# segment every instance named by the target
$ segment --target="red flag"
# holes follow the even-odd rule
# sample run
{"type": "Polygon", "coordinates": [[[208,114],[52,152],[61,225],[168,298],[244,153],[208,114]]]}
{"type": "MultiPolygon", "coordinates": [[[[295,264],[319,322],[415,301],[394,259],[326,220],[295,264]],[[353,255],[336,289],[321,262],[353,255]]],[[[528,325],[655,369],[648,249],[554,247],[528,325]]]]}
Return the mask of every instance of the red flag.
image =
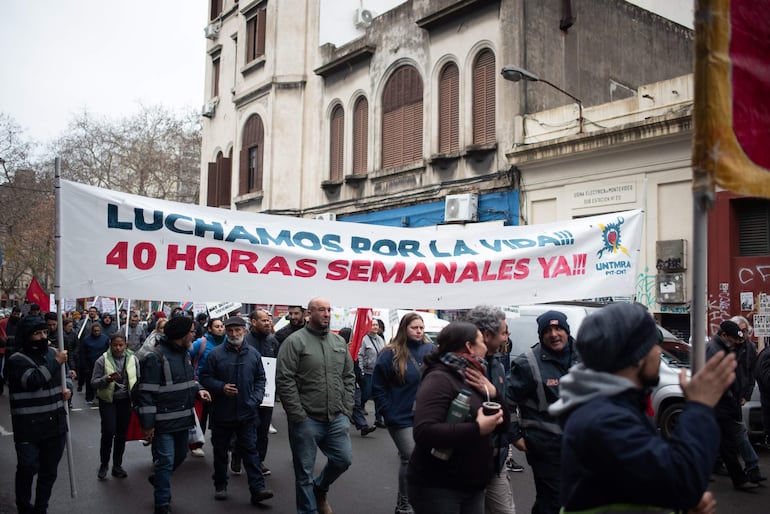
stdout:
{"type": "Polygon", "coordinates": [[[351,343],[349,346],[352,358],[355,362],[357,360],[363,337],[370,331],[373,317],[373,313],[371,308],[358,308],[357,311],[354,329],[351,335],[351,343]]]}
{"type": "Polygon", "coordinates": [[[26,295],[26,300],[31,303],[39,304],[42,312],[49,312],[49,296],[43,289],[35,278],[33,277],[27,290],[26,295]]]}

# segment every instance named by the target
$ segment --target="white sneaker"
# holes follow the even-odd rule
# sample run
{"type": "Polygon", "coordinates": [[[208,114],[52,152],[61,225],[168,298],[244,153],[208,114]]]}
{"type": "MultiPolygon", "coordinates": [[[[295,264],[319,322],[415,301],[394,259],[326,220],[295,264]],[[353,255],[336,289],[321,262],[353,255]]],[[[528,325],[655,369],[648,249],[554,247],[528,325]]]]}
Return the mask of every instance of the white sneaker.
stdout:
{"type": "Polygon", "coordinates": [[[191,454],[194,456],[199,457],[204,457],[205,455],[205,453],[203,449],[201,448],[196,448],[191,450],[191,454]]]}
{"type": "Polygon", "coordinates": [[[270,423],[269,430],[269,434],[274,434],[278,433],[277,429],[271,424],[270,423]]]}

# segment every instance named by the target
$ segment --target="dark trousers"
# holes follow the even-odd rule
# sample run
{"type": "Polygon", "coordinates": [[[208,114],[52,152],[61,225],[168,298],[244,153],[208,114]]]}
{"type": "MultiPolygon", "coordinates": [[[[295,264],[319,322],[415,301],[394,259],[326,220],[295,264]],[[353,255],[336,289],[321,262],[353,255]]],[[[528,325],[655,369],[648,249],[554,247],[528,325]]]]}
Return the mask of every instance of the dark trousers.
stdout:
{"type": "Polygon", "coordinates": [[[15,487],[16,503],[19,513],[46,513],[53,486],[57,477],[58,467],[66,442],[66,433],[62,435],[36,442],[17,442],[15,446],[17,457],[17,466],[15,480],[15,487]],[[35,502],[33,506],[31,499],[33,479],[37,473],[37,480],[35,502]]]}
{"type": "Polygon", "coordinates": [[[108,465],[109,463],[111,452],[113,452],[113,465],[122,466],[122,461],[126,443],[126,436],[131,416],[131,409],[130,402],[128,398],[114,400],[110,403],[105,401],[99,401],[99,409],[101,421],[101,432],[100,457],[102,465],[108,465]]]}
{"type": "Polygon", "coordinates": [[[760,396],[761,402],[761,418],[763,425],[765,438],[768,439],[764,442],[770,442],[770,391],[766,395],[763,391],[760,396]]]}
{"type": "Polygon", "coordinates": [[[748,478],[741,465],[739,460],[740,450],[743,444],[744,435],[743,437],[742,421],[730,418],[716,418],[721,432],[720,448],[720,455],[726,467],[734,485],[738,485],[747,482],[748,478]]]}
{"type": "Polygon", "coordinates": [[[82,365],[78,375],[78,388],[79,390],[81,385],[85,385],[85,397],[86,401],[93,401],[95,396],[95,391],[91,383],[92,376],[93,370],[93,366],[82,365]]]}
{"type": "Polygon", "coordinates": [[[265,461],[268,448],[269,428],[271,423],[273,412],[273,407],[264,407],[260,406],[258,409],[259,420],[259,424],[257,428],[256,443],[261,463],[265,461]]]}
{"type": "Polygon", "coordinates": [[[558,514],[560,510],[560,473],[561,451],[561,437],[532,430],[529,432],[536,432],[529,436],[525,437],[527,448],[527,459],[532,469],[536,490],[536,498],[532,510],[532,514],[558,514]]]}
{"type": "Polygon", "coordinates": [[[212,477],[216,489],[227,486],[229,476],[227,471],[228,461],[228,454],[231,440],[235,435],[235,450],[241,458],[247,476],[250,492],[254,494],[266,488],[260,464],[260,455],[257,449],[256,434],[258,417],[250,420],[220,424],[214,422],[210,425],[212,442],[214,454],[214,473],[212,477]]]}

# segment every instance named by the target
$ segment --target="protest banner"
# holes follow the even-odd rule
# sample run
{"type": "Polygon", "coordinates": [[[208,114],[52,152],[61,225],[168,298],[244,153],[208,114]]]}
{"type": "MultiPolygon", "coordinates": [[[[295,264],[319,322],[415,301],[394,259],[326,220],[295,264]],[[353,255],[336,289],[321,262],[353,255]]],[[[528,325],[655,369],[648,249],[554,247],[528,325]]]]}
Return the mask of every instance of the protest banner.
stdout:
{"type": "Polygon", "coordinates": [[[634,290],[643,223],[643,211],[635,210],[540,225],[503,227],[489,224],[470,224],[461,229],[445,230],[441,227],[398,228],[250,213],[163,201],[61,180],[61,293],[68,298],[118,294],[138,298],[188,298],[195,301],[288,304],[304,304],[310,297],[325,296],[335,305],[428,308],[465,308],[481,303],[510,304],[631,295],[634,290]]]}

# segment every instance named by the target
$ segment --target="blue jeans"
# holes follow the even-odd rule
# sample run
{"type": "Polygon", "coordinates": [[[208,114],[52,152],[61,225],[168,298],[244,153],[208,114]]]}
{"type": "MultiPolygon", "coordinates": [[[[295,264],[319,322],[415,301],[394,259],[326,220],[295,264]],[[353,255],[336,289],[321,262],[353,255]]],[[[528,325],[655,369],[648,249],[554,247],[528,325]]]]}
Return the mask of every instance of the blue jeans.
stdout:
{"type": "Polygon", "coordinates": [[[409,427],[397,428],[388,427],[388,431],[398,451],[400,461],[398,477],[398,494],[405,497],[408,497],[407,474],[407,470],[409,461],[414,448],[413,430],[410,425],[409,427]]]}
{"type": "Polygon", "coordinates": [[[409,500],[415,514],[484,514],[484,490],[466,490],[424,487],[412,483],[409,490],[409,500]]]}
{"type": "Polygon", "coordinates": [[[757,470],[759,467],[758,463],[759,463],[758,455],[751,444],[745,424],[741,420],[740,425],[740,430],[742,433],[742,443],[740,449],[740,455],[744,462],[744,466],[747,473],[752,470],[757,470]]]}
{"type": "Polygon", "coordinates": [[[156,507],[168,505],[171,497],[170,490],[170,482],[173,471],[185,460],[188,451],[188,430],[184,430],[168,433],[155,433],[153,439],[152,450],[154,465],[154,502],[156,507]]]}
{"type": "Polygon", "coordinates": [[[254,494],[265,489],[265,481],[261,470],[259,453],[257,449],[257,417],[249,420],[224,424],[211,423],[211,428],[214,457],[214,473],[213,477],[215,489],[227,486],[228,480],[228,452],[233,436],[235,436],[235,451],[240,456],[247,475],[250,493],[254,494]]]}
{"type": "Polygon", "coordinates": [[[332,421],[324,422],[308,418],[298,423],[289,423],[289,440],[292,453],[295,476],[296,505],[298,514],[315,514],[317,510],[314,488],[326,493],[330,486],[352,463],[352,446],[349,432],[350,420],[343,414],[338,414],[332,421]],[[327,462],[317,479],[312,477],[318,448],[327,458],[327,462]]]}
{"type": "Polygon", "coordinates": [[[36,442],[19,442],[15,443],[17,458],[17,464],[15,482],[16,505],[20,513],[37,512],[46,512],[54,483],[57,477],[59,464],[66,442],[66,434],[36,442]],[[34,509],[31,502],[32,484],[37,473],[37,482],[34,509]]]}

